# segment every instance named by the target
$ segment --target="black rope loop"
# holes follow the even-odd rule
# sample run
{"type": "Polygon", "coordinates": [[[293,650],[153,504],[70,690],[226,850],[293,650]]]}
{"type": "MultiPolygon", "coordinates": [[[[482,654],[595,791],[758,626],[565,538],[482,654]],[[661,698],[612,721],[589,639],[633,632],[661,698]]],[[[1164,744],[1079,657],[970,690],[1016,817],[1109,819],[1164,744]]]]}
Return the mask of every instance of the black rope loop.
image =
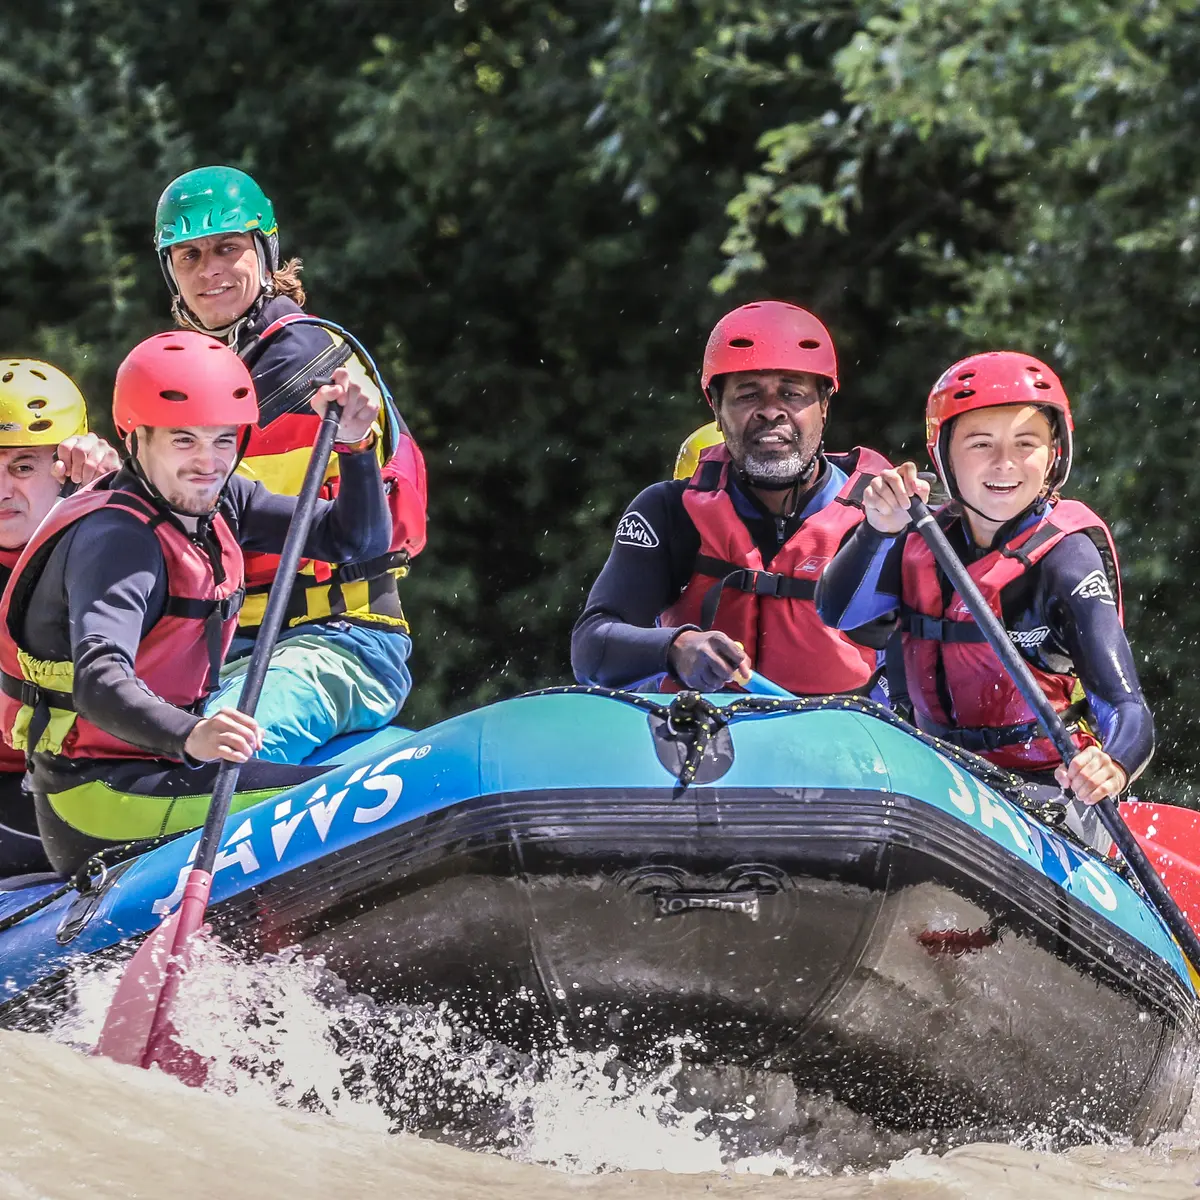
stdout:
{"type": "Polygon", "coordinates": [[[1006,799],[1126,879],[1132,878],[1124,859],[1104,856],[1065,825],[1065,809],[1052,801],[1032,801],[1022,790],[1023,778],[960,747],[944,741],[915,727],[888,707],[860,694],[839,694],[783,698],[737,693],[727,704],[716,705],[697,692],[680,691],[669,707],[641,693],[590,685],[561,685],[523,693],[521,698],[545,695],[582,694],[601,696],[637,707],[678,725],[683,713],[696,710],[714,716],[720,723],[703,733],[698,732],[680,772],[679,782],[684,788],[692,784],[709,740],[721,727],[745,718],[766,717],[812,711],[849,711],[863,714],[895,727],[922,743],[1001,794],[1006,799]],[[680,704],[684,696],[696,698],[680,704]]]}
{"type": "Polygon", "coordinates": [[[668,732],[686,743],[687,749],[677,778],[680,787],[686,789],[694,782],[709,745],[718,732],[728,724],[724,709],[713,704],[696,691],[679,692],[667,710],[665,721],[668,732]]]}
{"type": "Polygon", "coordinates": [[[111,867],[125,861],[156,849],[180,837],[179,832],[146,840],[127,842],[104,848],[93,855],[66,881],[36,901],[0,919],[0,934],[16,925],[74,891],[83,898],[102,889],[108,881],[111,867]]]}

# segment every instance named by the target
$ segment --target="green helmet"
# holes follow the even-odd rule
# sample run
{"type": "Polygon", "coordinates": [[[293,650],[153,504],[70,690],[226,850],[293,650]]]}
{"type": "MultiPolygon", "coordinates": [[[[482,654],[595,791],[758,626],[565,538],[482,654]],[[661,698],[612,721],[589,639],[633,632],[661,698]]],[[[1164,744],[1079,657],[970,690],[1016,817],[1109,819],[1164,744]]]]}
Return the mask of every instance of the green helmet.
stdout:
{"type": "Polygon", "coordinates": [[[225,232],[240,232],[254,234],[265,276],[279,268],[279,252],[276,220],[271,202],[251,176],[233,167],[209,166],[188,171],[170,183],[159,198],[156,211],[155,243],[164,275],[173,296],[179,293],[170,262],[170,246],[225,232]]]}

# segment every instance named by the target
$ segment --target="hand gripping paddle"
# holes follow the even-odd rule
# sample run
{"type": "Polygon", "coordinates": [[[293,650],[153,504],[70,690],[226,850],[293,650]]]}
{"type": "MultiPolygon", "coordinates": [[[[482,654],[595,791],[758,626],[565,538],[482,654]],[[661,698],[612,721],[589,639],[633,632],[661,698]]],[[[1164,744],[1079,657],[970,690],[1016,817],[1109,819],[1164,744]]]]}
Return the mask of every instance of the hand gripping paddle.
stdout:
{"type": "MultiPolygon", "coordinates": [[[[181,976],[186,967],[189,938],[201,928],[212,885],[213,868],[240,771],[240,764],[225,762],[219,768],[212,797],[180,906],[152,932],[126,966],[105,1020],[95,1052],[120,1062],[147,1068],[156,1062],[166,1071],[194,1084],[202,1081],[204,1068],[196,1057],[178,1047],[170,1014],[181,976]]],[[[291,591],[336,436],[341,407],[331,403],[323,417],[299,494],[246,674],[238,709],[248,715],[254,714],[291,591]]]]}
{"type": "MultiPolygon", "coordinates": [[[[1026,664],[923,501],[914,495],[909,504],[909,515],[1009,675],[1059,753],[1064,763],[1069,763],[1078,751],[1061,718],[1033,678],[1026,664]]],[[[1200,970],[1200,941],[1119,812],[1114,799],[1106,797],[1094,806],[1104,827],[1113,839],[1147,896],[1178,942],[1193,972],[1200,970]]]]}

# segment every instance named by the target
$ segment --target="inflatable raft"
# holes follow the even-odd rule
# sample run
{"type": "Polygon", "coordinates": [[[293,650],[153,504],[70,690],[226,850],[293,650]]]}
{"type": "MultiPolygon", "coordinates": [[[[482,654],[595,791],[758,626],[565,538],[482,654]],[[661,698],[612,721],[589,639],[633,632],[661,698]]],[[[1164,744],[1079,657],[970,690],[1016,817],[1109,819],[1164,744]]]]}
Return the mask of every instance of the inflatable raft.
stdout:
{"type": "MultiPolygon", "coordinates": [[[[1149,1136],[1182,1120],[1197,1069],[1197,994],[1181,953],[1157,916],[1119,870],[1024,810],[985,766],[924,738],[866,700],[780,701],[740,696],[662,698],[568,688],[507,700],[418,732],[384,731],[323,777],[229,818],[208,914],[218,935],[254,954],[296,945],[324,960],[354,990],[388,1003],[447,1003],[485,1035],[516,1048],[560,1040],[644,1060],[681,1038],[689,1058],[788,1074],[896,1128],[997,1125],[1149,1136]]],[[[0,1023],[26,1028],[68,1002],[72,965],[138,941],[178,900],[198,836],[190,834],[129,861],[95,869],[74,886],[38,880],[0,894],[0,1023]]]]}

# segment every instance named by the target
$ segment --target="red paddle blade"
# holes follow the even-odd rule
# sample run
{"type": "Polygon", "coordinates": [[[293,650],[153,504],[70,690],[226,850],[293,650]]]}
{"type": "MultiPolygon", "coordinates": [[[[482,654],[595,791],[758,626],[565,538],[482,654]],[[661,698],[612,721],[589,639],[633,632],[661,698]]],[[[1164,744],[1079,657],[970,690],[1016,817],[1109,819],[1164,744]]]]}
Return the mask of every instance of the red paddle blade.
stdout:
{"type": "Polygon", "coordinates": [[[1142,802],[1121,803],[1118,810],[1190,924],[1200,930],[1200,812],[1171,805],[1142,802]]]}
{"type": "Polygon", "coordinates": [[[191,1083],[203,1081],[196,1079],[195,1056],[190,1057],[178,1044],[171,1019],[171,1009],[186,962],[190,936],[201,927],[212,881],[211,874],[193,869],[188,878],[180,906],[153,931],[126,966],[105,1019],[95,1052],[128,1065],[147,1067],[157,1062],[163,1070],[191,1083]]]}

